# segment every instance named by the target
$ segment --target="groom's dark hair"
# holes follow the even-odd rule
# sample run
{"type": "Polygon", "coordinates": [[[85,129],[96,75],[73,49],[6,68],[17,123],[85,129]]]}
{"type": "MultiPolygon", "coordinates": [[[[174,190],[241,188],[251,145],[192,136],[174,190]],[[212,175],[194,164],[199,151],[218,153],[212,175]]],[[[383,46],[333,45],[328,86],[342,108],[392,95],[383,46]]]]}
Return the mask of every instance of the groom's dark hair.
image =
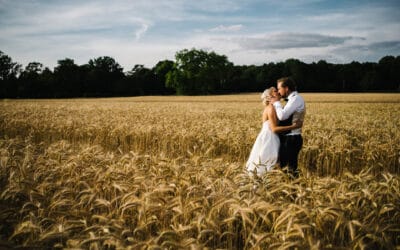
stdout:
{"type": "Polygon", "coordinates": [[[295,82],[292,78],[288,77],[284,77],[279,79],[278,78],[277,83],[281,82],[282,86],[283,87],[287,87],[292,91],[296,91],[297,87],[295,82]]]}

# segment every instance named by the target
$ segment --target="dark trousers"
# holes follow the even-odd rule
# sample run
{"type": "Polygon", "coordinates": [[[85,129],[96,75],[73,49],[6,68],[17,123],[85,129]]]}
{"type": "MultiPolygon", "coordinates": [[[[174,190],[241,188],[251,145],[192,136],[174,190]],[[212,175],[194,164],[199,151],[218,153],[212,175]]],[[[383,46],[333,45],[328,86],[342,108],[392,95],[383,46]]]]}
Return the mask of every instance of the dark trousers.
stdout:
{"type": "Polygon", "coordinates": [[[298,177],[298,155],[302,147],[303,141],[303,139],[301,135],[280,135],[280,141],[279,158],[281,168],[283,168],[287,166],[288,168],[289,173],[294,177],[298,177]]]}

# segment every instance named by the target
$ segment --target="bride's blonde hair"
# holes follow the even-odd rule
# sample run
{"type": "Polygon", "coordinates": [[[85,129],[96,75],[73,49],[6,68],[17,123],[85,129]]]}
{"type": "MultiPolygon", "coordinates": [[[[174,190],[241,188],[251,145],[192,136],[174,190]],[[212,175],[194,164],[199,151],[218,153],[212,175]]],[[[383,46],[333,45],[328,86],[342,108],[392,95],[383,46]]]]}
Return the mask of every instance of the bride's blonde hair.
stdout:
{"type": "Polygon", "coordinates": [[[268,105],[270,101],[270,97],[272,97],[272,93],[275,88],[276,87],[271,87],[265,90],[264,91],[261,95],[261,99],[264,106],[267,106],[268,105]]]}

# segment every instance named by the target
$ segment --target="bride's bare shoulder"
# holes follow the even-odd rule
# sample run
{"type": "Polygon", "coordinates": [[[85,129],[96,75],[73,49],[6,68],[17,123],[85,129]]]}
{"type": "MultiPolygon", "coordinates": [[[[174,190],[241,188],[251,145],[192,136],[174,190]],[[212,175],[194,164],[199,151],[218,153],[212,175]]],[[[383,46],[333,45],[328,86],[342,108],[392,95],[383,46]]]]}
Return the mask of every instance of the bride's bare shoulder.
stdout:
{"type": "Polygon", "coordinates": [[[275,109],[273,105],[269,105],[265,108],[265,112],[268,116],[270,120],[271,119],[276,116],[275,109]]]}
{"type": "Polygon", "coordinates": [[[264,112],[270,112],[275,108],[271,105],[267,105],[264,110],[266,111],[264,112]]]}
{"type": "Polygon", "coordinates": [[[263,113],[267,114],[266,113],[270,112],[270,106],[268,105],[264,107],[263,112],[263,113]]]}

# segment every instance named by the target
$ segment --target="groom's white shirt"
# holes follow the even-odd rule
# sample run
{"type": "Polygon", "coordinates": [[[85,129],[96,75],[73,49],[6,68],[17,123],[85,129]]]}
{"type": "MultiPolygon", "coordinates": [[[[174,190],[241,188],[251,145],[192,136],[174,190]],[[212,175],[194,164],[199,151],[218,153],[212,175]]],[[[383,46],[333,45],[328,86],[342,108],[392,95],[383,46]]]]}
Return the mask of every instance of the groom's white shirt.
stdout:
{"type": "MultiPolygon", "coordinates": [[[[289,118],[294,113],[293,120],[294,123],[297,120],[304,120],[305,110],[305,103],[303,98],[299,95],[297,91],[293,91],[288,97],[288,101],[286,105],[282,107],[281,103],[278,101],[273,104],[275,108],[277,116],[279,120],[285,120],[289,118]]],[[[302,130],[301,128],[296,128],[298,129],[291,130],[291,132],[287,135],[296,135],[301,134],[302,130]]]]}

